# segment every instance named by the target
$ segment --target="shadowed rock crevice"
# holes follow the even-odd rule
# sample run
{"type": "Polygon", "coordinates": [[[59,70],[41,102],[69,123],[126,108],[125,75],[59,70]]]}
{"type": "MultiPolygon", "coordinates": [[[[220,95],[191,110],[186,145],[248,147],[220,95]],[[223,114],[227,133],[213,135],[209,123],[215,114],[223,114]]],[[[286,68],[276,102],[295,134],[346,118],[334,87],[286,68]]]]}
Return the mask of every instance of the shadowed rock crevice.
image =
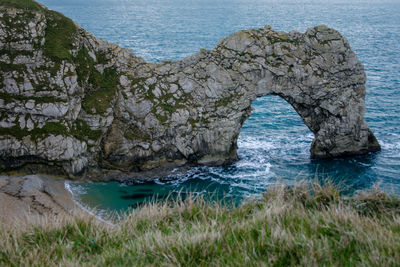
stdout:
{"type": "Polygon", "coordinates": [[[274,31],[269,27],[238,32],[220,41],[214,50],[201,50],[193,56],[174,62],[149,63],[134,55],[131,51],[98,39],[58,13],[36,5],[28,10],[7,3],[0,11],[0,51],[0,170],[17,169],[25,165],[45,162],[61,168],[69,175],[108,176],[121,176],[134,172],[193,164],[221,165],[237,160],[237,141],[243,122],[251,115],[251,102],[258,97],[273,94],[281,97],[291,104],[315,137],[311,147],[311,157],[324,158],[363,154],[381,149],[364,119],[365,107],[365,74],[362,66],[346,40],[338,32],[323,25],[308,29],[304,34],[294,31],[287,33],[274,31]],[[14,162],[10,167],[6,162],[14,162]]]}

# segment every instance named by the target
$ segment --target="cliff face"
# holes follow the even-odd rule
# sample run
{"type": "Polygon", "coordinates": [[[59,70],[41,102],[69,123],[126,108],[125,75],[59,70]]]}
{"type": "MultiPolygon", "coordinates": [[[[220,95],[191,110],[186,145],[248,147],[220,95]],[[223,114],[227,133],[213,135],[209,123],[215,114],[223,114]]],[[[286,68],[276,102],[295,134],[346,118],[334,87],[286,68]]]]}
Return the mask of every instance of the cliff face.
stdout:
{"type": "Polygon", "coordinates": [[[62,15],[33,2],[1,0],[0,7],[0,170],[20,169],[72,176],[86,175],[103,176],[115,171],[123,173],[142,171],[162,166],[180,166],[186,164],[224,164],[236,160],[237,140],[242,124],[250,115],[252,101],[258,97],[270,94],[279,95],[292,105],[315,136],[311,149],[311,156],[321,158],[361,154],[381,149],[363,117],[365,110],[365,74],[362,66],[346,40],[336,31],[325,26],[310,28],[304,34],[293,31],[287,33],[275,32],[269,27],[238,32],[220,41],[216,48],[210,51],[203,50],[190,57],[175,62],[147,63],[130,51],[96,38],[62,15]]]}

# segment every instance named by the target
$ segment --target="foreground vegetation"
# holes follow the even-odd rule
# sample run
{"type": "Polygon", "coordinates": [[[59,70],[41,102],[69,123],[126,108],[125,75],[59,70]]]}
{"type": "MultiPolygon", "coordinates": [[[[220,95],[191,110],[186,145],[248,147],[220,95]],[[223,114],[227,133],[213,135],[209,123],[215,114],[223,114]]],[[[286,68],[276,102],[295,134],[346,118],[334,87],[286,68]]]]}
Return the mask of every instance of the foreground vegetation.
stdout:
{"type": "Polygon", "coordinates": [[[0,231],[0,265],[56,265],[69,266],[116,265],[139,266],[147,265],[158,266],[250,266],[281,265],[390,266],[400,265],[400,199],[386,195],[377,190],[367,193],[362,193],[350,198],[342,197],[332,186],[322,187],[317,184],[311,184],[293,188],[275,187],[267,192],[261,200],[251,201],[234,208],[216,203],[211,204],[200,197],[193,197],[180,201],[149,204],[136,211],[117,225],[111,226],[101,223],[87,215],[78,215],[65,218],[47,218],[35,223],[31,222],[27,224],[18,222],[12,226],[2,227],[0,231]]]}

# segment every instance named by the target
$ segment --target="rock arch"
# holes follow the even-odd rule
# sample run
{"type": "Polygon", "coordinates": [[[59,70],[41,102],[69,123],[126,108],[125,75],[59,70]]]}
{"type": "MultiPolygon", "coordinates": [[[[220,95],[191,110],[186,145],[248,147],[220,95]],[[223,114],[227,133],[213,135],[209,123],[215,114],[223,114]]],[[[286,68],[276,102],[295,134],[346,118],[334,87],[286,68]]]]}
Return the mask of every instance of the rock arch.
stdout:
{"type": "Polygon", "coordinates": [[[281,97],[291,104],[315,136],[311,149],[311,157],[322,158],[356,155],[380,150],[380,146],[364,120],[365,106],[365,74],[362,66],[346,40],[338,32],[323,25],[308,29],[304,34],[294,31],[287,33],[274,31],[269,27],[238,32],[220,41],[214,50],[202,50],[190,57],[175,62],[147,63],[130,51],[96,38],[60,14],[40,6],[32,10],[3,7],[8,22],[0,24],[3,35],[0,49],[11,52],[3,60],[0,71],[2,86],[0,93],[1,126],[0,131],[0,169],[21,168],[25,166],[45,166],[34,169],[40,172],[52,166],[71,176],[84,174],[98,176],[135,172],[161,167],[172,167],[187,164],[224,164],[236,160],[237,139],[243,123],[250,115],[252,101],[258,97],[273,94],[281,97]],[[12,25],[25,25],[26,29],[16,35],[12,25]],[[58,25],[69,25],[56,31],[50,28],[58,25]],[[69,31],[59,36],[53,32],[69,31]],[[61,20],[65,23],[53,24],[54,20],[61,20]]]}
{"type": "MultiPolygon", "coordinates": [[[[268,27],[256,30],[242,31],[220,41],[217,47],[211,51],[203,50],[189,58],[179,61],[151,65],[151,72],[158,75],[154,83],[149,82],[149,90],[155,91],[155,97],[161,99],[169,93],[174,93],[174,88],[181,91],[183,95],[161,104],[173,106],[171,117],[161,109],[155,112],[165,117],[173,128],[166,132],[175,137],[170,142],[185,159],[191,159],[195,162],[208,164],[213,163],[220,164],[236,159],[236,142],[243,122],[249,117],[251,102],[258,97],[273,94],[280,96],[292,105],[307,126],[315,135],[311,150],[311,157],[322,158],[355,155],[379,150],[379,146],[363,117],[365,110],[365,76],[363,68],[346,40],[336,31],[325,26],[310,28],[304,35],[293,31],[289,33],[276,33],[268,27]],[[184,105],[178,101],[185,97],[184,105]],[[183,129],[178,125],[182,121],[183,129]]],[[[161,136],[157,136],[157,140],[167,140],[161,136]]],[[[145,86],[146,82],[142,82],[139,86],[145,86]]],[[[149,135],[155,134],[149,130],[149,135]]]]}

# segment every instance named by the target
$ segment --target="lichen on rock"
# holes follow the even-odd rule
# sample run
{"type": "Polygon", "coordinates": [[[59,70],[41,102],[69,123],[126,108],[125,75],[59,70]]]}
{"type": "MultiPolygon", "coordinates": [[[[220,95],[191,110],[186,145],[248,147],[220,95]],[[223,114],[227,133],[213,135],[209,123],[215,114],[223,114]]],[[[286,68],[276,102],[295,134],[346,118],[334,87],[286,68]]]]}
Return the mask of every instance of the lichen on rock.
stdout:
{"type": "Polygon", "coordinates": [[[213,50],[202,49],[197,53],[182,60],[148,63],[128,50],[97,38],[77,25],[73,21],[30,0],[1,0],[0,8],[0,170],[20,169],[41,172],[57,172],[70,176],[106,176],[112,173],[126,174],[161,167],[181,166],[187,164],[224,164],[237,160],[237,141],[243,122],[251,115],[251,103],[258,97],[273,94],[281,97],[291,104],[315,136],[311,149],[311,156],[317,158],[336,157],[361,154],[380,150],[380,146],[364,119],[366,78],[363,67],[345,39],[335,30],[322,25],[308,29],[304,34],[294,31],[287,33],[274,31],[269,27],[238,32],[221,40],[213,50]]]}

